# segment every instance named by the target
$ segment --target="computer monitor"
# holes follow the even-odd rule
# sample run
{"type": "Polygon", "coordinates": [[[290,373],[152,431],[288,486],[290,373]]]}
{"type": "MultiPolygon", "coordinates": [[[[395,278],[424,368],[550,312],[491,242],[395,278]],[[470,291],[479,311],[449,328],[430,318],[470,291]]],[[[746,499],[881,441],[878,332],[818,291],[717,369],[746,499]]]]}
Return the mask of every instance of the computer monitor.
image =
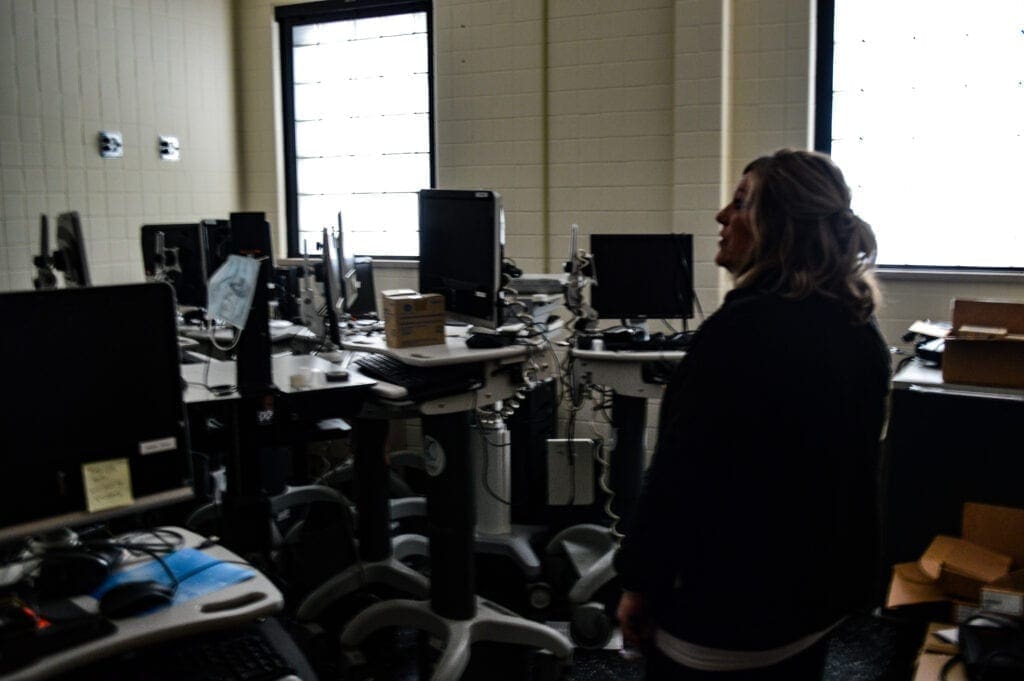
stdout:
{"type": "Polygon", "coordinates": [[[201,223],[204,233],[204,240],[206,251],[206,268],[208,275],[212,275],[225,261],[232,252],[232,240],[231,225],[228,219],[203,219],[201,223]]]}
{"type": "Polygon", "coordinates": [[[55,266],[64,273],[66,287],[87,287],[92,284],[86,257],[83,233],[78,212],[72,211],[58,215],[56,235],[57,249],[55,256],[55,266]]]}
{"type": "Polygon", "coordinates": [[[4,373],[11,396],[0,413],[0,439],[4,444],[0,458],[0,542],[99,521],[189,499],[192,495],[189,436],[181,382],[173,290],[163,283],[33,291],[0,294],[0,315],[11,328],[0,336],[0,352],[10,359],[4,373]],[[145,338],[116,330],[126,318],[145,330],[145,338]]]}
{"type": "Polygon", "coordinates": [[[343,219],[342,213],[338,212],[337,247],[337,257],[338,276],[340,285],[339,294],[341,298],[344,311],[348,311],[357,299],[360,284],[353,254],[345,246],[343,219]]]}
{"type": "Polygon", "coordinates": [[[178,305],[207,308],[207,282],[211,272],[207,268],[206,230],[200,222],[183,224],[143,225],[141,229],[141,244],[145,274],[149,281],[165,281],[171,284],[175,291],[178,305]]]}
{"type": "Polygon", "coordinates": [[[692,236],[687,234],[592,234],[590,240],[594,281],[591,287],[591,305],[601,319],[688,319],[693,317],[693,277],[692,236]]]}
{"type": "Polygon", "coordinates": [[[348,312],[354,317],[376,317],[378,313],[373,273],[373,259],[368,256],[358,256],[354,258],[356,275],[360,284],[356,300],[348,308],[348,312]]]}
{"type": "Polygon", "coordinates": [[[343,310],[343,298],[339,274],[340,269],[337,264],[340,259],[337,247],[339,242],[327,227],[322,230],[321,255],[324,297],[326,308],[326,322],[328,337],[335,345],[340,347],[341,343],[339,324],[341,318],[340,314],[343,310]]]}
{"type": "Polygon", "coordinates": [[[450,318],[494,330],[501,322],[498,294],[500,290],[504,239],[504,222],[501,197],[497,192],[486,190],[452,190],[424,189],[419,192],[419,289],[421,293],[438,293],[444,296],[446,313],[450,318]]]}

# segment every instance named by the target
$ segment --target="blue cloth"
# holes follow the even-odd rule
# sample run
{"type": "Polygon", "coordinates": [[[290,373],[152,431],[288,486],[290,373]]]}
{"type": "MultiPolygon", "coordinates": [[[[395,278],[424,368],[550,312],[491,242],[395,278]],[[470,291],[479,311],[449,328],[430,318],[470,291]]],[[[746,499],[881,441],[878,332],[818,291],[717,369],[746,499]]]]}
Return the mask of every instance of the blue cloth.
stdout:
{"type": "MultiPolygon", "coordinates": [[[[224,588],[233,584],[253,578],[256,572],[242,566],[230,563],[226,563],[195,549],[183,549],[160,557],[179,581],[173,603],[178,604],[224,588]]],[[[169,586],[174,584],[160,563],[154,559],[138,566],[118,572],[112,575],[92,593],[93,597],[98,599],[106,592],[116,585],[131,581],[153,580],[169,586]]]]}

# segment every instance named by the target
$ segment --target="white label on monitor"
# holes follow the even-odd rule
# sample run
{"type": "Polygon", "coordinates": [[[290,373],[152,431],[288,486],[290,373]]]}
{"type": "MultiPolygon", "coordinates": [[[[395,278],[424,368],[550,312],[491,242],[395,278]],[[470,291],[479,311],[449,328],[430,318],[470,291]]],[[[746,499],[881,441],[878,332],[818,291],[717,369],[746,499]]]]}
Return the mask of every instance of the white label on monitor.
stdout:
{"type": "Polygon", "coordinates": [[[177,443],[175,437],[168,437],[154,440],[145,441],[139,442],[139,454],[145,455],[168,451],[177,450],[177,443]]]}

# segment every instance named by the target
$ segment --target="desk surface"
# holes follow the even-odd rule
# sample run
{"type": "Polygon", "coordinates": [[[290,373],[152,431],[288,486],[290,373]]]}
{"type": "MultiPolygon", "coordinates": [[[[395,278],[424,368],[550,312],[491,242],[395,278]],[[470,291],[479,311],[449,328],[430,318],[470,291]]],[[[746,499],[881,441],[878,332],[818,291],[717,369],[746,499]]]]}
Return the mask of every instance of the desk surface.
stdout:
{"type": "Polygon", "coordinates": [[[438,366],[506,359],[521,359],[529,353],[531,346],[525,343],[519,343],[497,348],[468,348],[465,343],[466,331],[464,327],[446,327],[446,336],[444,344],[429,345],[404,348],[392,348],[387,346],[383,333],[347,335],[341,343],[346,349],[390,355],[412,366],[438,366]]]}
{"type": "Polygon", "coordinates": [[[896,390],[911,390],[961,396],[972,396],[976,397],[1016,401],[1024,401],[1024,389],[1020,389],[990,386],[947,383],[943,381],[941,369],[923,364],[916,359],[912,359],[903,366],[892,378],[892,387],[896,390]]]}
{"type": "MultiPolygon", "coordinates": [[[[342,366],[315,355],[301,355],[283,354],[272,357],[272,376],[275,384],[283,393],[309,393],[372,387],[375,381],[354,370],[352,364],[348,368],[348,380],[330,383],[327,379],[327,372],[342,366]],[[308,387],[292,387],[291,376],[300,374],[308,379],[308,387]]],[[[209,362],[181,365],[181,373],[188,385],[184,398],[186,403],[210,402],[238,398],[238,393],[234,391],[223,394],[215,394],[204,386],[234,386],[236,382],[236,362],[210,358],[209,362]]]]}
{"type": "MultiPolygon", "coordinates": [[[[281,592],[255,568],[249,568],[256,577],[181,603],[138,616],[116,620],[116,631],[110,635],[62,650],[1,677],[2,681],[16,681],[44,678],[79,667],[84,664],[173,638],[241,624],[280,610],[284,602],[281,592]]],[[[200,549],[206,554],[223,561],[245,561],[225,548],[216,544],[200,549]]],[[[206,538],[181,528],[166,528],[184,537],[184,548],[198,548],[206,538]]],[[[73,601],[88,612],[98,612],[98,601],[90,596],[79,596],[73,601]]],[[[120,569],[129,569],[152,559],[145,557],[124,563],[120,569]]]]}
{"type": "Polygon", "coordinates": [[[681,361],[687,352],[683,350],[642,351],[624,350],[589,350],[573,348],[570,352],[576,357],[596,361],[631,363],[638,363],[658,361],[681,361]]]}

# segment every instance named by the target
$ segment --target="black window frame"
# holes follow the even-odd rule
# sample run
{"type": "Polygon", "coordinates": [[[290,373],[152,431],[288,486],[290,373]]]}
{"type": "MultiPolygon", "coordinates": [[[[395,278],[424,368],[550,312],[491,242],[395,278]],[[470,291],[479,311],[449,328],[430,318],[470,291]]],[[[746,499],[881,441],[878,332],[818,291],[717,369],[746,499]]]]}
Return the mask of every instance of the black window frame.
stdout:
{"type": "MultiPolygon", "coordinates": [[[[430,188],[436,187],[436,147],[433,18],[432,0],[323,0],[321,1],[275,7],[275,18],[279,27],[280,67],[281,68],[285,196],[286,200],[285,213],[288,257],[300,257],[299,237],[297,171],[294,93],[294,73],[292,28],[302,25],[421,12],[426,13],[428,61],[427,65],[430,174],[430,188]]],[[[385,254],[360,253],[356,255],[396,260],[415,260],[418,258],[385,254]]]]}

